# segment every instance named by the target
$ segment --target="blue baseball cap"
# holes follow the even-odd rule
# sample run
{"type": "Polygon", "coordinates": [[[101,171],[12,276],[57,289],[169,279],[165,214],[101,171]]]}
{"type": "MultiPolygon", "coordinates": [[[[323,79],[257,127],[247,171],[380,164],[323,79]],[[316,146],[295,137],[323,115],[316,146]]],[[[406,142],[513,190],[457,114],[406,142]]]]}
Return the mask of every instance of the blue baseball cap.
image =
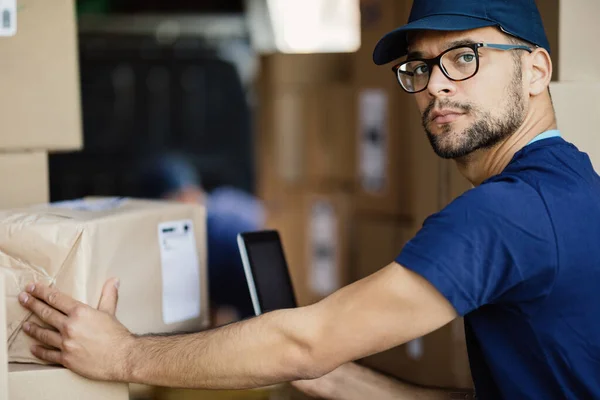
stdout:
{"type": "Polygon", "coordinates": [[[373,55],[373,61],[378,65],[383,65],[406,55],[408,45],[407,32],[417,30],[459,31],[494,26],[499,28],[504,32],[543,48],[550,52],[550,46],[545,32],[540,14],[534,0],[414,0],[408,23],[385,35],[376,45],[373,55]]]}

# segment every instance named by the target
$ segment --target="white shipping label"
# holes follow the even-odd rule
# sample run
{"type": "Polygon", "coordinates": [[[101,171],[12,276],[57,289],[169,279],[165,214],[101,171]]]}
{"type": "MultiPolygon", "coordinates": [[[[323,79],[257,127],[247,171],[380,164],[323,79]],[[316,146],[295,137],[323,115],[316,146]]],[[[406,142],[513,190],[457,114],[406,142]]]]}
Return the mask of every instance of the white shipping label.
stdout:
{"type": "Polygon", "coordinates": [[[361,92],[359,99],[359,124],[358,137],[359,149],[359,173],[362,189],[367,192],[376,194],[382,192],[385,188],[387,179],[386,174],[388,138],[388,100],[386,92],[380,89],[369,89],[361,92]]]}
{"type": "Polygon", "coordinates": [[[320,296],[326,296],[332,293],[339,288],[339,278],[337,268],[338,262],[337,258],[338,236],[336,218],[335,212],[333,206],[327,201],[319,200],[312,203],[310,222],[310,266],[309,281],[311,290],[316,294],[320,296]]]}
{"type": "Polygon", "coordinates": [[[161,256],[163,289],[162,310],[164,324],[171,324],[199,317],[201,308],[199,260],[193,226],[193,222],[189,219],[179,221],[172,221],[159,224],[158,229],[159,244],[161,256]]]}
{"type": "Polygon", "coordinates": [[[15,36],[17,29],[17,15],[16,0],[0,0],[0,36],[15,36]]]}

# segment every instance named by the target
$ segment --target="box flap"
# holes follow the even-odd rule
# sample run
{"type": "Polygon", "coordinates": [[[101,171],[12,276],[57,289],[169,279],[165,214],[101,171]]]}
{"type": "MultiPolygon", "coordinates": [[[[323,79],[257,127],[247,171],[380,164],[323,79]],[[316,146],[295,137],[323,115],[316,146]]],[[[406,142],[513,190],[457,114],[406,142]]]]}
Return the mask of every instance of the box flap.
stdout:
{"type": "Polygon", "coordinates": [[[5,279],[5,294],[8,324],[6,332],[9,346],[25,320],[29,318],[31,313],[19,305],[17,297],[27,284],[33,282],[42,282],[46,284],[53,284],[69,256],[76,248],[82,233],[82,227],[73,224],[71,229],[64,229],[61,223],[64,219],[59,216],[18,213],[4,213],[0,218],[0,273],[5,279]]]}

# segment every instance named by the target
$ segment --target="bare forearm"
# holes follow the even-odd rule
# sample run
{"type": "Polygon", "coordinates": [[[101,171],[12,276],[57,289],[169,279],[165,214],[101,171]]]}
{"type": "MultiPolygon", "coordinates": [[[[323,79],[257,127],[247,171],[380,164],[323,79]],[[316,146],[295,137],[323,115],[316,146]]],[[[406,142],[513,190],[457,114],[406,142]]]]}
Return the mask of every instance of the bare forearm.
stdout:
{"type": "Polygon", "coordinates": [[[305,378],[309,369],[304,344],[294,330],[295,321],[289,316],[287,311],[280,311],[210,331],[193,334],[165,337],[138,337],[132,346],[128,364],[129,375],[127,380],[136,383],[173,387],[222,389],[240,389],[266,386],[275,383],[305,378]]]}
{"type": "Polygon", "coordinates": [[[333,372],[331,377],[333,381],[328,387],[329,392],[326,397],[331,400],[353,400],[366,399],[391,400],[435,400],[468,399],[472,399],[473,392],[468,390],[460,391],[453,391],[438,389],[432,389],[424,388],[387,377],[369,369],[353,363],[350,363],[339,369],[339,373],[333,372]]]}

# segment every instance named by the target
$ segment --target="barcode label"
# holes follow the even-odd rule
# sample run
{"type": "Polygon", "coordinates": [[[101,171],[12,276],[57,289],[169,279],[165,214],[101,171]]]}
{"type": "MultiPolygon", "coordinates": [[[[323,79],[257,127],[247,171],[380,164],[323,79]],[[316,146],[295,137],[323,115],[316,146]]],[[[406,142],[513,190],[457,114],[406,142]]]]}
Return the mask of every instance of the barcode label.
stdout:
{"type": "Polygon", "coordinates": [[[17,26],[17,19],[16,0],[0,0],[0,36],[12,36],[16,34],[17,26]]]}

